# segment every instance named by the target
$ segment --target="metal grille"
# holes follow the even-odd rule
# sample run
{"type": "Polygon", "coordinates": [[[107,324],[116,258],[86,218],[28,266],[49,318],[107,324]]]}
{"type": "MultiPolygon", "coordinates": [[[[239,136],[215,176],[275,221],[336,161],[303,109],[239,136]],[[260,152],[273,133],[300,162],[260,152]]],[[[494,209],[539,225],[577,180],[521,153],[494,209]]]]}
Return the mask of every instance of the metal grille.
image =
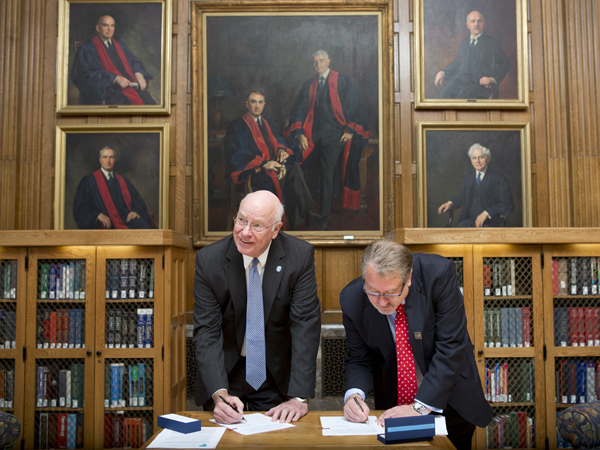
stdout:
{"type": "Polygon", "coordinates": [[[15,364],[13,359],[0,359],[0,409],[7,411],[12,411],[14,407],[14,396],[15,374],[15,364]]]}
{"type": "Polygon", "coordinates": [[[148,408],[153,406],[153,383],[154,379],[153,370],[153,359],[105,359],[104,408],[148,408]]]}
{"type": "Polygon", "coordinates": [[[46,260],[38,260],[37,274],[38,286],[38,299],[45,300],[85,300],[86,290],[86,261],[83,259],[78,260],[74,259],[51,259],[46,260]]]}
{"type": "Polygon", "coordinates": [[[16,349],[16,302],[6,302],[0,301],[0,349],[16,349]]]}
{"type": "Polygon", "coordinates": [[[555,402],[559,405],[561,404],[566,405],[586,403],[598,400],[600,397],[600,357],[589,358],[556,358],[555,363],[555,402]]]}
{"type": "Polygon", "coordinates": [[[133,302],[115,302],[111,301],[106,303],[105,317],[106,321],[105,332],[105,348],[153,348],[154,321],[154,312],[153,303],[148,301],[144,302],[137,301],[133,302]]]}
{"type": "Polygon", "coordinates": [[[509,296],[532,296],[532,262],[530,257],[518,257],[516,258],[483,258],[483,265],[484,296],[506,297],[509,296]]]}
{"type": "Polygon", "coordinates": [[[195,395],[195,384],[197,373],[197,367],[195,357],[195,347],[192,338],[188,337],[186,340],[186,352],[187,394],[187,399],[194,399],[195,395]]]}
{"type": "Polygon", "coordinates": [[[459,257],[454,257],[452,258],[447,258],[449,259],[455,263],[456,267],[456,272],[458,285],[461,290],[462,293],[464,285],[463,266],[463,258],[459,257]]]}
{"type": "Polygon", "coordinates": [[[573,258],[552,258],[552,265],[554,338],[554,346],[560,346],[585,347],[600,346],[600,302],[598,282],[598,257],[575,257],[573,258]]]}
{"type": "Polygon", "coordinates": [[[0,260],[0,299],[16,299],[17,289],[17,271],[18,267],[17,260],[0,260]]]}
{"type": "Polygon", "coordinates": [[[154,299],[154,259],[108,259],[106,262],[105,298],[110,300],[125,299],[154,299]]]}
{"type": "Polygon", "coordinates": [[[486,449],[495,449],[510,448],[514,449],[523,448],[535,448],[535,411],[533,407],[529,407],[519,408],[517,412],[512,408],[502,407],[494,408],[494,416],[490,423],[486,428],[486,449]]]}
{"type": "Polygon", "coordinates": [[[84,432],[83,428],[84,388],[84,359],[37,359],[36,364],[35,448],[45,449],[50,448],[83,448],[83,440],[84,432]]]}
{"type": "Polygon", "coordinates": [[[344,387],[344,361],[348,348],[346,338],[322,338],[323,369],[323,397],[344,396],[345,392],[344,387]]]}
{"type": "Polygon", "coordinates": [[[493,404],[496,403],[531,404],[535,401],[534,380],[535,371],[533,358],[494,358],[485,360],[485,391],[486,399],[493,404]]]}
{"type": "Polygon", "coordinates": [[[38,301],[37,307],[36,332],[36,347],[41,349],[52,348],[85,348],[85,303],[81,303],[77,305],[72,302],[54,301],[38,301]],[[79,309],[75,306],[82,306],[79,309]]]}
{"type": "Polygon", "coordinates": [[[140,411],[123,411],[105,412],[104,419],[104,448],[140,448],[153,434],[153,429],[152,425],[153,419],[153,414],[151,410],[140,411]]]}

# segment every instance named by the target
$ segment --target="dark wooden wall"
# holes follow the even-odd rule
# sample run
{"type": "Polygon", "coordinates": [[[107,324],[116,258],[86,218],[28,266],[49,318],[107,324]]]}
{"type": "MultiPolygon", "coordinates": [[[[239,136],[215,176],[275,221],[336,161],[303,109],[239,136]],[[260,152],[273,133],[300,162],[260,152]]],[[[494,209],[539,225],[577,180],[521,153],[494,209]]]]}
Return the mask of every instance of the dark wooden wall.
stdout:
{"type": "MultiPolygon", "coordinates": [[[[406,228],[417,227],[418,209],[416,167],[417,155],[415,125],[417,121],[529,121],[531,125],[531,155],[533,226],[554,227],[599,227],[600,209],[600,138],[598,128],[600,117],[600,61],[596,53],[600,45],[600,3],[595,0],[528,0],[527,19],[529,55],[529,108],[522,110],[414,110],[413,46],[413,0],[394,0],[394,48],[395,91],[394,132],[396,136],[394,194],[395,223],[406,228]]],[[[171,116],[61,116],[56,114],[56,65],[58,22],[58,0],[1,0],[0,5],[0,230],[49,229],[53,228],[55,129],[58,124],[87,123],[171,123],[169,182],[169,229],[192,235],[192,218],[198,205],[193,203],[191,133],[194,125],[192,115],[190,0],[173,0],[172,111],[171,116]]],[[[362,247],[317,247],[317,272],[325,322],[339,322],[337,297],[341,288],[357,274],[362,247]]],[[[190,289],[193,283],[193,250],[188,255],[190,289]]]]}

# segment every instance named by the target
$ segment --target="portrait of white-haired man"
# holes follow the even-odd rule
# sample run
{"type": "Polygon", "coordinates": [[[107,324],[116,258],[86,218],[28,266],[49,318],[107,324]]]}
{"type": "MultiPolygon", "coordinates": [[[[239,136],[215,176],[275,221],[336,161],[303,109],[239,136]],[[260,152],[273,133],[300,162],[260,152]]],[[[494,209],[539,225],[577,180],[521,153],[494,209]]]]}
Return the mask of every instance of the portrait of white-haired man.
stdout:
{"type": "Polygon", "coordinates": [[[502,173],[490,167],[491,150],[476,142],[469,148],[467,153],[473,167],[464,174],[462,186],[459,193],[450,200],[439,206],[438,215],[450,210],[463,209],[456,227],[497,227],[504,226],[504,218],[513,211],[514,207],[510,185],[507,177],[502,173]]]}

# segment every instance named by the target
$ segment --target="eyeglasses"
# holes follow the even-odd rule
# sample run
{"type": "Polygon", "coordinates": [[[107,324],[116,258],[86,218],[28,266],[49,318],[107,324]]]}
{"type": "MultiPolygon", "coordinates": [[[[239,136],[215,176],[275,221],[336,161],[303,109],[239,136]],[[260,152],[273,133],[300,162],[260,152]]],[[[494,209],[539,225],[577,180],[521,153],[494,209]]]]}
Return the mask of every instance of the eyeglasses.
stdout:
{"type": "Polygon", "coordinates": [[[368,296],[377,298],[382,297],[388,300],[395,300],[393,299],[398,298],[403,295],[402,294],[405,286],[405,283],[403,283],[399,293],[397,294],[389,294],[373,293],[366,290],[364,284],[363,285],[363,290],[368,296]]]}
{"type": "Polygon", "coordinates": [[[271,224],[267,226],[263,225],[259,223],[255,223],[249,224],[249,222],[243,218],[241,217],[237,217],[237,216],[233,218],[234,224],[239,226],[242,228],[244,228],[249,225],[251,230],[252,231],[256,233],[261,233],[267,229],[268,228],[277,223],[279,222],[277,221],[276,221],[271,224]]]}

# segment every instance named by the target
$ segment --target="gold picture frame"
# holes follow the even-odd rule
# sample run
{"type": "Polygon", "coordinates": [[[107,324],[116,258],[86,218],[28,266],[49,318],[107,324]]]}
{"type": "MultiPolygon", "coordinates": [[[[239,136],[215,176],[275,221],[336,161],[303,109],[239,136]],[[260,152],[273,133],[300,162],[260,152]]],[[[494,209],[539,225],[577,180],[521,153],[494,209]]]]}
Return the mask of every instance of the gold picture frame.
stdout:
{"type": "Polygon", "coordinates": [[[57,114],[170,114],[171,106],[172,0],[127,0],[123,2],[115,0],[59,0],[59,15],[57,61],[57,114]],[[105,23],[99,24],[101,18],[105,23]]]}
{"type": "Polygon", "coordinates": [[[483,222],[483,226],[532,227],[531,161],[530,146],[530,124],[526,122],[418,122],[417,127],[417,139],[418,151],[417,172],[419,207],[419,227],[425,228],[467,226],[475,226],[475,221],[468,225],[461,225],[462,219],[468,218],[463,213],[464,208],[460,210],[460,218],[457,212],[464,204],[465,208],[473,203],[475,175],[475,165],[469,161],[468,149],[475,144],[486,147],[491,153],[485,173],[494,175],[485,182],[486,175],[483,176],[480,194],[482,203],[489,208],[491,215],[483,222]],[[440,214],[440,206],[453,199],[457,199],[452,208],[440,214]]]}
{"type": "Polygon", "coordinates": [[[477,3],[467,0],[413,0],[415,47],[415,108],[476,109],[516,109],[529,107],[529,73],[527,21],[527,0],[511,0],[505,1],[483,0],[477,3]],[[473,23],[478,19],[484,21],[472,31],[482,39],[470,41],[471,32],[466,25],[470,16],[473,23]]]}
{"type": "MultiPolygon", "coordinates": [[[[232,163],[224,143],[228,126],[246,112],[244,104],[249,89],[258,87],[265,91],[268,99],[263,115],[283,131],[289,125],[289,115],[303,83],[315,76],[315,70],[312,66],[312,52],[326,47],[331,63],[331,70],[347,75],[356,90],[368,118],[370,135],[352,165],[360,179],[361,205],[352,210],[342,206],[341,191],[346,187],[342,178],[338,178],[339,197],[334,197],[329,228],[325,230],[304,227],[304,223],[293,234],[313,242],[341,242],[363,244],[377,238],[394,229],[394,216],[389,199],[393,191],[393,3],[387,0],[331,1],[288,1],[268,2],[248,0],[232,4],[215,1],[192,2],[192,35],[193,175],[194,203],[193,232],[195,245],[202,246],[219,239],[231,232],[233,215],[246,188],[232,182],[228,169],[232,163]]],[[[317,198],[316,177],[309,167],[310,160],[308,156],[302,163],[304,176],[313,198],[317,198]]]]}
{"type": "MultiPolygon", "coordinates": [[[[95,213],[104,212],[98,205],[103,201],[92,178],[96,171],[100,172],[99,153],[105,147],[111,148],[117,151],[114,172],[120,175],[128,188],[133,211],[149,222],[148,228],[169,229],[169,205],[168,188],[169,166],[169,141],[170,125],[166,124],[85,124],[58,125],[56,129],[56,143],[54,225],[55,229],[102,229],[95,213]],[[147,211],[137,211],[136,204],[142,209],[147,207],[147,211]],[[75,204],[83,204],[86,208],[75,208],[75,204]]],[[[126,219],[122,219],[126,226],[126,219]]]]}

